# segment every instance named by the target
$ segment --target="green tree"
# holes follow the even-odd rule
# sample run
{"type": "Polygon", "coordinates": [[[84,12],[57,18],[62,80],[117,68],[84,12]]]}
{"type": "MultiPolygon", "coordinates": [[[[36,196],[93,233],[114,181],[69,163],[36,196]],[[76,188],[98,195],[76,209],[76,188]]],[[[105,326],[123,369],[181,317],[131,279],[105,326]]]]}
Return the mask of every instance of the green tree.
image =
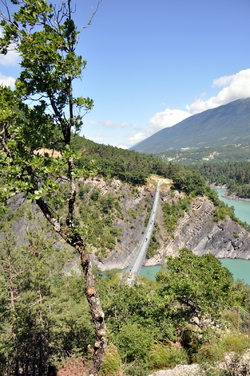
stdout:
{"type": "Polygon", "coordinates": [[[207,314],[211,315],[212,320],[215,320],[220,314],[222,308],[229,304],[229,298],[232,286],[232,275],[212,254],[205,254],[200,257],[196,255],[190,250],[183,248],[179,253],[179,257],[168,257],[166,268],[162,269],[157,275],[157,281],[162,285],[158,292],[162,295],[166,294],[172,296],[173,301],[179,302],[176,306],[176,315],[182,320],[190,321],[195,317],[200,319],[207,314]]]}
{"type": "Polygon", "coordinates": [[[186,192],[187,194],[202,195],[206,192],[205,191],[206,186],[204,178],[200,175],[200,173],[196,171],[192,171],[182,167],[180,167],[178,172],[177,173],[173,175],[174,184],[174,188],[186,192]]]}
{"type": "Polygon", "coordinates": [[[250,310],[250,286],[242,280],[238,279],[239,280],[234,281],[232,288],[232,292],[231,296],[232,300],[232,304],[235,306],[240,306],[249,312],[250,310]]]}
{"type": "MultiPolygon", "coordinates": [[[[79,33],[72,17],[72,0],[62,1],[59,7],[44,0],[31,0],[23,1],[11,0],[11,9],[17,6],[17,11],[11,14],[7,1],[2,2],[6,7],[6,13],[0,13],[3,36],[0,40],[0,52],[6,54],[12,47],[21,55],[21,73],[16,82],[16,90],[12,91],[4,87],[0,87],[0,147],[1,181],[3,188],[1,194],[2,203],[12,194],[24,191],[28,198],[37,204],[54,229],[65,241],[79,252],[83,271],[85,278],[85,290],[95,328],[96,339],[93,358],[90,368],[90,374],[97,375],[104,357],[106,346],[106,331],[104,316],[95,285],[95,278],[93,273],[89,254],[84,236],[85,228],[77,226],[75,207],[77,192],[77,177],[80,172],[75,167],[75,154],[72,150],[71,143],[72,132],[80,130],[82,123],[82,109],[86,112],[92,108],[93,102],[90,98],[74,97],[73,92],[73,80],[80,78],[82,70],[86,65],[86,61],[76,54],[76,50],[79,33]],[[66,181],[70,183],[70,195],[64,199],[65,210],[64,215],[59,217],[55,206],[51,205],[51,197],[55,203],[64,201],[58,193],[59,181],[66,181]],[[39,150],[47,147],[50,139],[55,139],[55,134],[58,141],[57,147],[61,154],[57,160],[47,153],[43,153],[39,150]],[[24,101],[30,99],[36,104],[31,108],[26,105],[24,101]]],[[[90,24],[95,12],[89,20],[90,24]]],[[[101,0],[97,4],[97,10],[101,0]]]]}
{"type": "Polygon", "coordinates": [[[82,281],[80,276],[74,275],[66,276],[62,274],[63,267],[70,257],[70,252],[53,247],[54,238],[46,239],[45,227],[40,224],[38,229],[29,233],[26,239],[27,244],[17,247],[15,238],[11,232],[6,232],[4,241],[0,242],[0,274],[1,278],[0,291],[1,313],[0,333],[0,344],[1,374],[10,374],[43,375],[47,374],[49,364],[59,364],[64,354],[71,355],[86,352],[88,344],[93,344],[93,333],[88,312],[88,305],[81,287],[82,281]]]}
{"type": "Polygon", "coordinates": [[[213,331],[211,324],[218,323],[221,317],[221,313],[225,307],[230,305],[230,296],[232,285],[232,274],[225,268],[221,264],[213,255],[205,254],[200,257],[185,248],[179,251],[179,256],[174,258],[168,257],[166,268],[159,272],[156,277],[160,285],[157,292],[162,299],[168,298],[173,309],[171,316],[172,321],[176,328],[176,333],[187,352],[191,361],[195,360],[195,356],[202,344],[207,343],[213,331]]]}
{"type": "Polygon", "coordinates": [[[20,254],[13,254],[12,250],[15,244],[15,239],[12,233],[8,232],[5,236],[5,240],[0,245],[0,308],[1,322],[0,326],[1,336],[0,346],[1,350],[0,353],[1,365],[0,369],[2,374],[8,368],[16,369],[17,350],[16,331],[17,312],[16,301],[19,298],[18,293],[18,282],[16,276],[24,272],[24,266],[18,263],[20,254]]]}
{"type": "MultiPolygon", "coordinates": [[[[161,341],[165,338],[173,339],[175,330],[171,318],[171,313],[173,309],[170,304],[171,300],[170,295],[163,298],[155,292],[156,288],[156,283],[146,280],[142,283],[137,284],[132,287],[115,283],[111,281],[106,282],[106,286],[102,294],[108,295],[105,291],[109,290],[109,297],[105,299],[104,306],[106,320],[108,328],[110,332],[110,339],[118,348],[123,358],[127,363],[137,359],[145,362],[149,355],[149,349],[155,341],[161,341]]],[[[103,287],[104,282],[101,281],[103,287]]]]}

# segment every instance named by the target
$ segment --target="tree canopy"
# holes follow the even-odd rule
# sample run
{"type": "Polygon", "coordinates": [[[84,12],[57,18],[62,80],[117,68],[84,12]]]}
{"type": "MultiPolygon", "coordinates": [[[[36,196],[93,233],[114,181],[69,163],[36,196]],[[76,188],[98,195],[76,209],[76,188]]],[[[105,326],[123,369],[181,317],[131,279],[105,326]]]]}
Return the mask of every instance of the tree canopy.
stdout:
{"type": "Polygon", "coordinates": [[[232,283],[232,275],[212,254],[205,254],[200,257],[196,255],[190,250],[184,248],[179,251],[179,256],[174,258],[172,257],[167,257],[167,266],[158,275],[156,280],[162,284],[161,290],[163,294],[167,288],[169,294],[173,296],[173,299],[180,303],[176,310],[180,312],[180,317],[184,318],[187,317],[190,319],[197,316],[198,318],[203,315],[210,314],[215,318],[217,314],[228,304],[228,298],[232,283]]]}

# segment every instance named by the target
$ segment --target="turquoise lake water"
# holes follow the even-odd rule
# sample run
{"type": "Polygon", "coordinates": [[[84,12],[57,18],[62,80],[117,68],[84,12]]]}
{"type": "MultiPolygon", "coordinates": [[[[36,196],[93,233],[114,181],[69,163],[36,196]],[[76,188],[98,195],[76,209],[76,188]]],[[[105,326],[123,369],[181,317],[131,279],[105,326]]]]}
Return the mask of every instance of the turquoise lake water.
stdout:
{"type": "Polygon", "coordinates": [[[250,202],[243,201],[239,200],[230,200],[225,198],[221,196],[225,191],[225,189],[221,188],[216,188],[216,192],[217,191],[221,201],[222,201],[228,205],[229,207],[233,206],[236,217],[238,217],[241,221],[246,222],[250,225],[250,202]]]}
{"type": "MultiPolygon", "coordinates": [[[[250,285],[250,261],[246,260],[234,259],[223,259],[219,261],[221,261],[223,266],[227,267],[233,275],[234,279],[241,279],[245,282],[250,285]]],[[[226,191],[222,188],[215,188],[221,200],[229,206],[233,206],[235,214],[240,220],[250,225],[250,202],[243,201],[239,200],[230,200],[220,196],[226,191]]]]}
{"type": "MultiPolygon", "coordinates": [[[[220,259],[222,265],[228,268],[233,275],[234,279],[242,279],[246,283],[250,285],[250,261],[246,260],[234,259],[220,259]]],[[[217,193],[218,192],[220,199],[224,202],[229,206],[233,206],[235,214],[241,221],[246,222],[250,225],[250,202],[248,202],[237,200],[229,200],[220,196],[225,192],[225,189],[220,188],[216,188],[217,193]]],[[[144,267],[140,269],[139,275],[144,276],[149,279],[155,280],[155,276],[161,268],[160,264],[152,267],[144,267]]]]}
{"type": "Polygon", "coordinates": [[[161,269],[161,265],[154,265],[156,266],[142,267],[140,270],[138,274],[141,276],[143,276],[151,280],[155,280],[155,276],[160,269],[161,269]]]}

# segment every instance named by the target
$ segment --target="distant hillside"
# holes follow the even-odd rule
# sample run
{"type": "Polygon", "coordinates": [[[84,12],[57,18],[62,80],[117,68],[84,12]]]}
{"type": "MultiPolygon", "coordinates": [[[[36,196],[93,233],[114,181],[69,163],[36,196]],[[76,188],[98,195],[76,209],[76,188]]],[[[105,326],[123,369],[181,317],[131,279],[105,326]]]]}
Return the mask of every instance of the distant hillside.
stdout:
{"type": "Polygon", "coordinates": [[[154,156],[167,163],[177,164],[183,166],[188,166],[201,165],[208,162],[213,163],[241,162],[250,161],[250,143],[246,144],[238,144],[222,146],[215,147],[197,148],[185,148],[177,150],[169,150],[164,152],[158,153],[153,154],[154,156]]]}
{"type": "Polygon", "coordinates": [[[225,105],[196,114],[169,128],[165,128],[148,138],[134,146],[130,149],[146,154],[163,152],[169,150],[174,150],[184,148],[196,148],[215,147],[245,143],[250,143],[250,98],[245,99],[240,99],[225,105]]]}

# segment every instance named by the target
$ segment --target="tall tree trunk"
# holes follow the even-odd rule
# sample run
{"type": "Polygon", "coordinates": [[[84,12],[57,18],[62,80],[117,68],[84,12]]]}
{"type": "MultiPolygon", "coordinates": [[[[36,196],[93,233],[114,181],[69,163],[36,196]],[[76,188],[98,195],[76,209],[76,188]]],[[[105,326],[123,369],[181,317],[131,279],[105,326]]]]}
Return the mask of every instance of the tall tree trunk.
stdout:
{"type": "Polygon", "coordinates": [[[104,359],[107,343],[107,332],[104,319],[104,314],[100,302],[96,289],[96,283],[92,268],[91,262],[86,247],[78,249],[80,253],[81,259],[81,263],[83,271],[85,277],[86,287],[86,294],[95,328],[96,340],[94,346],[94,353],[93,357],[92,362],[89,369],[90,375],[97,376],[104,359]]]}
{"type": "Polygon", "coordinates": [[[89,306],[95,330],[96,337],[94,347],[94,351],[92,361],[89,368],[89,376],[98,376],[98,373],[103,362],[107,345],[107,331],[104,318],[104,314],[96,288],[96,281],[93,273],[92,266],[89,254],[87,250],[86,244],[79,233],[77,233],[76,229],[64,228],[56,218],[52,214],[47,204],[40,197],[36,202],[49,222],[51,223],[55,231],[71,246],[78,251],[85,280],[85,293],[89,306]]]}

